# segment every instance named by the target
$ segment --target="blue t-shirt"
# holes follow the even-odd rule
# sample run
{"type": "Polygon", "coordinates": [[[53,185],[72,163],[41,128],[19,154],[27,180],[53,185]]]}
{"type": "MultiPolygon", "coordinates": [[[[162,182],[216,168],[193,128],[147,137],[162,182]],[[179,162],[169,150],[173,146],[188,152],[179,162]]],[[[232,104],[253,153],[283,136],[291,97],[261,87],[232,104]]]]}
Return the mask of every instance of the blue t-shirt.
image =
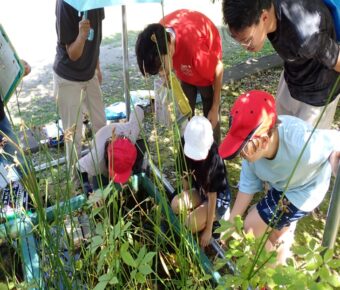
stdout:
{"type": "MultiPolygon", "coordinates": [[[[239,190],[244,193],[250,194],[254,194],[263,190],[263,181],[268,182],[270,186],[279,191],[284,191],[290,176],[301,152],[312,131],[312,127],[303,121],[293,116],[278,116],[281,123],[278,128],[279,140],[279,147],[275,158],[271,160],[264,158],[258,160],[252,163],[243,159],[241,173],[239,190]]],[[[299,209],[305,211],[311,211],[321,203],[329,187],[331,175],[331,167],[328,159],[332,151],[340,151],[340,132],[335,130],[316,130],[313,134],[305,150],[294,174],[290,181],[286,192],[286,196],[291,203],[299,209]]]]}

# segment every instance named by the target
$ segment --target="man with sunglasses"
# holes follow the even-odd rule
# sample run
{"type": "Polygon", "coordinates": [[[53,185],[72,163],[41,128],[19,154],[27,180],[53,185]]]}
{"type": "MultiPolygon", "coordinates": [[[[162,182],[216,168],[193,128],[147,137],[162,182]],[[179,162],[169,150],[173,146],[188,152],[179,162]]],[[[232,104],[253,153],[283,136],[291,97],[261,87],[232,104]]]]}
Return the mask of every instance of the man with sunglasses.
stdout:
{"type": "Polygon", "coordinates": [[[340,75],[340,52],[339,45],[336,41],[335,29],[331,14],[322,0],[224,0],[222,5],[224,21],[228,26],[231,36],[235,39],[246,49],[253,52],[261,51],[267,37],[273,47],[284,61],[284,70],[281,75],[276,98],[277,111],[279,115],[292,115],[298,117],[315,126],[327,103],[328,105],[317,128],[331,128],[340,95],[340,82],[336,83],[340,75]]]}
{"type": "Polygon", "coordinates": [[[266,195],[250,210],[245,219],[244,225],[246,232],[253,232],[256,238],[262,236],[269,225],[271,230],[266,246],[267,251],[278,250],[278,263],[284,263],[289,245],[285,233],[294,232],[295,222],[308,214],[322,202],[329,187],[332,171],[335,176],[339,164],[340,154],[340,132],[335,130],[323,130],[317,129],[313,132],[311,126],[302,120],[293,116],[283,115],[277,116],[274,97],[264,91],[251,91],[239,96],[232,108],[230,118],[231,122],[229,131],[219,148],[219,153],[222,158],[231,159],[239,155],[243,158],[238,193],[230,215],[230,221],[233,221],[236,215],[243,215],[250,203],[254,194],[264,190],[264,182],[269,183],[269,189],[266,195]],[[283,246],[277,247],[283,241],[283,246]],[[293,169],[298,161],[296,170],[293,169]]]}

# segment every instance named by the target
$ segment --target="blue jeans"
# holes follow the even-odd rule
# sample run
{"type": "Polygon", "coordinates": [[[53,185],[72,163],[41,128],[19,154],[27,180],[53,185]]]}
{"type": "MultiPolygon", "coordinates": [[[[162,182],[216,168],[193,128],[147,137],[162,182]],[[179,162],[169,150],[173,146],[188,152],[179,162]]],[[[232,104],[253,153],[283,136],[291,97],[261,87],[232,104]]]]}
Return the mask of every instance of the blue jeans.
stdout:
{"type": "Polygon", "coordinates": [[[14,160],[15,152],[17,152],[16,155],[18,160],[21,165],[22,166],[15,166],[14,170],[18,177],[21,178],[22,176],[22,167],[24,166],[24,162],[23,157],[18,149],[13,143],[18,144],[17,139],[12,129],[12,127],[6,115],[0,122],[0,142],[2,142],[4,137],[7,137],[8,141],[5,145],[3,149],[5,153],[1,153],[0,156],[0,164],[1,162],[5,168],[6,165],[10,165],[14,163],[14,160]]]}

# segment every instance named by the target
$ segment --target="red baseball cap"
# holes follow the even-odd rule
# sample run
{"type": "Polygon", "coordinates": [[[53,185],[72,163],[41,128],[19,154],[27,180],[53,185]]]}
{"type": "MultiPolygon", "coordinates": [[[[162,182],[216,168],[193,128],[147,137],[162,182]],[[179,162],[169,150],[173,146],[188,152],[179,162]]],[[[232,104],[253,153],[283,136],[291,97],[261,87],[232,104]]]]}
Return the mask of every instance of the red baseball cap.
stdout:
{"type": "Polygon", "coordinates": [[[115,183],[124,183],[128,180],[130,176],[135,162],[137,157],[137,151],[135,146],[129,139],[125,138],[119,138],[109,144],[107,148],[108,158],[108,165],[110,179],[111,177],[115,183]]]}
{"type": "Polygon", "coordinates": [[[231,159],[237,156],[249,139],[255,136],[259,136],[275,126],[277,118],[275,100],[273,96],[266,92],[257,90],[253,90],[240,95],[235,102],[231,110],[229,124],[230,128],[227,134],[219,148],[219,155],[225,159],[231,159]]]}

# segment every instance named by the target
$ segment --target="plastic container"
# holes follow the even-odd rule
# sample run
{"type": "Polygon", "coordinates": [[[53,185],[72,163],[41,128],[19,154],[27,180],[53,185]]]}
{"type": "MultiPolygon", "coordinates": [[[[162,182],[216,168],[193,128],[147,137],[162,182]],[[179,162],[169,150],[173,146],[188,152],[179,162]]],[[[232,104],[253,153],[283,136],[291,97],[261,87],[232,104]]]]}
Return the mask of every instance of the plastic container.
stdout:
{"type": "Polygon", "coordinates": [[[118,120],[126,118],[126,106],[124,102],[116,102],[105,108],[105,112],[106,118],[107,120],[112,121],[118,120]]]}

